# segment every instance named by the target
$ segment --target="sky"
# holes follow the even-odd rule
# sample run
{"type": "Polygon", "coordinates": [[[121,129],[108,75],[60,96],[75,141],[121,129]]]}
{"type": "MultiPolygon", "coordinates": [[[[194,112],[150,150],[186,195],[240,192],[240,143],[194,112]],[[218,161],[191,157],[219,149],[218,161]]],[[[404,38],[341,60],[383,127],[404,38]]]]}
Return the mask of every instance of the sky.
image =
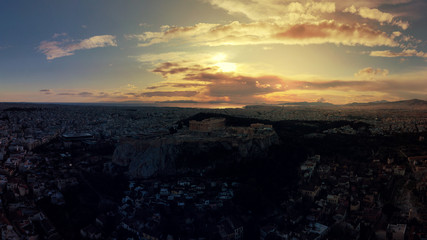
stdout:
{"type": "Polygon", "coordinates": [[[427,100],[427,0],[339,0],[334,1],[290,0],[81,0],[5,0],[0,2],[0,102],[123,102],[186,107],[235,107],[257,104],[278,104],[286,102],[327,102],[337,104],[386,100],[393,101],[417,98],[427,100]]]}

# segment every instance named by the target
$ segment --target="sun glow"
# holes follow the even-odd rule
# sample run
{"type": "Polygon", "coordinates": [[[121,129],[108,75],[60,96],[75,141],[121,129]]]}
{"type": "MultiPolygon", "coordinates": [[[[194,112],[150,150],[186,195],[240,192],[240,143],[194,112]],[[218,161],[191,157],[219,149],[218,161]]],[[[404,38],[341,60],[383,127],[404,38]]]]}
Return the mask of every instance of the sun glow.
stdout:
{"type": "Polygon", "coordinates": [[[221,62],[214,65],[219,68],[219,71],[226,72],[233,72],[235,71],[237,67],[235,63],[225,62],[221,62]]]}
{"type": "Polygon", "coordinates": [[[223,62],[227,57],[227,55],[223,53],[220,53],[216,54],[216,55],[212,57],[212,61],[217,62],[223,62]]]}
{"type": "Polygon", "coordinates": [[[225,72],[231,72],[235,71],[237,67],[235,63],[227,62],[224,61],[227,59],[227,55],[223,53],[218,53],[212,57],[212,61],[215,63],[214,66],[218,67],[218,71],[225,72]]]}

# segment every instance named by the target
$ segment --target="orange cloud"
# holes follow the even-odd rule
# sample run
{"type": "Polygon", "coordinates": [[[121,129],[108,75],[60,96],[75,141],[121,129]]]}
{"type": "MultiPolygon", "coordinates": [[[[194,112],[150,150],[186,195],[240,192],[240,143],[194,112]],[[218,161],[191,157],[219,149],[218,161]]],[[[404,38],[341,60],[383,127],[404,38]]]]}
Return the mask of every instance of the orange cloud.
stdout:
{"type": "Polygon", "coordinates": [[[319,20],[319,15],[327,13],[331,13],[335,12],[335,2],[329,2],[299,1],[300,2],[292,1],[287,1],[263,0],[253,1],[231,0],[208,0],[212,5],[223,9],[232,14],[242,14],[250,19],[258,21],[261,20],[271,20],[292,23],[298,23],[315,20],[319,20]]]}
{"type": "Polygon", "coordinates": [[[406,49],[400,52],[393,52],[389,50],[379,51],[372,51],[370,52],[370,56],[381,57],[411,57],[413,56],[418,57],[427,58],[427,53],[426,53],[422,51],[418,51],[414,49],[406,49]]]}
{"type": "Polygon", "coordinates": [[[345,24],[336,22],[331,20],[314,23],[304,23],[291,25],[265,21],[263,22],[241,23],[237,21],[225,25],[200,23],[192,26],[182,27],[171,27],[165,28],[160,32],[146,32],[140,35],[136,35],[128,36],[128,38],[136,38],[144,42],[139,46],[149,46],[154,44],[168,42],[175,39],[183,40],[193,44],[213,46],[228,45],[278,44],[291,45],[298,45],[317,44],[332,43],[352,46],[356,45],[373,46],[398,46],[398,43],[394,41],[394,36],[381,31],[373,29],[366,25],[356,24],[345,24]]]}
{"type": "Polygon", "coordinates": [[[192,97],[198,94],[198,92],[196,91],[155,91],[151,92],[145,92],[140,94],[140,96],[145,97],[185,97],[192,97]]]}
{"type": "Polygon", "coordinates": [[[383,69],[377,68],[377,69],[370,67],[368,67],[360,70],[356,73],[354,75],[359,78],[365,78],[371,80],[372,80],[377,77],[380,76],[384,77],[388,75],[389,71],[388,69],[383,69]]]}
{"type": "Polygon", "coordinates": [[[299,40],[300,44],[321,43],[333,43],[353,46],[355,45],[376,46],[381,45],[396,46],[396,44],[392,38],[392,37],[383,32],[371,28],[365,25],[353,24],[354,25],[344,24],[340,24],[333,21],[324,21],[318,24],[301,24],[295,25],[276,35],[280,39],[288,40],[290,39],[299,40]]]}
{"type": "Polygon", "coordinates": [[[286,15],[289,15],[293,13],[309,13],[315,15],[322,13],[332,13],[336,11],[336,8],[344,8],[350,5],[354,5],[358,7],[369,7],[374,8],[383,5],[394,5],[412,2],[414,0],[360,0],[356,1],[352,0],[328,1],[322,1],[302,0],[298,1],[292,0],[283,0],[279,1],[275,0],[258,0],[254,1],[240,0],[205,0],[214,6],[221,8],[232,14],[242,14],[251,19],[256,20],[274,18],[286,18],[286,15]]]}
{"type": "Polygon", "coordinates": [[[409,27],[409,23],[407,21],[397,20],[394,15],[389,13],[383,12],[375,8],[361,7],[358,9],[353,5],[343,10],[343,12],[346,12],[359,15],[360,17],[368,19],[375,20],[381,23],[387,23],[393,25],[398,26],[404,30],[405,30],[409,27]]]}

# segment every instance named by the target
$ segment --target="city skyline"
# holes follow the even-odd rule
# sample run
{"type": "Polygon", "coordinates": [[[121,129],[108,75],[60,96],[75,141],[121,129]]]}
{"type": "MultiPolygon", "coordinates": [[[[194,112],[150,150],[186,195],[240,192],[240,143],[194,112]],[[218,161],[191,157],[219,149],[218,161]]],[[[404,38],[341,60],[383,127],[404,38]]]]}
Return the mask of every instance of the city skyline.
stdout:
{"type": "Polygon", "coordinates": [[[58,1],[53,3],[46,1],[31,2],[23,0],[3,3],[0,12],[0,102],[137,102],[169,106],[202,106],[227,107],[264,103],[271,104],[296,101],[327,102],[338,104],[384,100],[393,101],[416,98],[427,100],[427,51],[425,30],[427,3],[421,0],[331,1],[219,0],[149,1],[58,1]]]}

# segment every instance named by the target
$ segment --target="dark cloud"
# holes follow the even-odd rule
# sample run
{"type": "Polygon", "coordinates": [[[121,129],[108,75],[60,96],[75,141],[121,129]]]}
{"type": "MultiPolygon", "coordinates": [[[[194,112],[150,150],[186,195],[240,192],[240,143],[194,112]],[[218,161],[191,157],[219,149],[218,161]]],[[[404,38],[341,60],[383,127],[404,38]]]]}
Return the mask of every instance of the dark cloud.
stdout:
{"type": "Polygon", "coordinates": [[[202,65],[195,64],[189,67],[183,65],[178,63],[174,63],[166,62],[160,64],[156,66],[156,68],[152,70],[152,72],[161,74],[163,77],[167,77],[168,75],[172,75],[181,73],[190,72],[194,73],[197,72],[203,72],[212,70],[215,68],[200,66],[202,65]]]}
{"type": "Polygon", "coordinates": [[[40,92],[45,93],[43,94],[49,95],[53,93],[51,89],[41,89],[40,92]]]}
{"type": "Polygon", "coordinates": [[[206,84],[190,83],[179,83],[177,84],[170,84],[170,86],[177,88],[181,88],[196,87],[206,86],[206,84]]]}
{"type": "Polygon", "coordinates": [[[93,93],[89,92],[81,92],[77,94],[80,96],[85,97],[89,97],[95,95],[93,93]]]}
{"type": "Polygon", "coordinates": [[[107,98],[111,97],[111,94],[103,92],[101,92],[97,95],[96,96],[96,97],[101,98],[107,98]]]}
{"type": "Polygon", "coordinates": [[[226,101],[203,101],[185,100],[174,100],[170,101],[159,101],[155,103],[173,103],[190,104],[227,104],[230,102],[226,101]]]}
{"type": "Polygon", "coordinates": [[[145,88],[148,90],[152,90],[163,87],[163,85],[161,86],[151,86],[145,88]]]}
{"type": "Polygon", "coordinates": [[[192,97],[198,94],[200,92],[194,91],[155,91],[153,92],[145,92],[140,94],[140,96],[145,97],[192,97]]]}
{"type": "Polygon", "coordinates": [[[177,100],[173,101],[160,101],[155,103],[188,103],[186,104],[190,103],[192,104],[196,103],[200,103],[201,102],[190,100],[177,100]]]}
{"type": "Polygon", "coordinates": [[[285,90],[284,81],[280,78],[276,76],[267,76],[253,77],[235,74],[236,73],[219,72],[215,71],[216,69],[199,65],[194,65],[186,67],[184,71],[181,65],[161,64],[156,68],[156,72],[166,73],[166,75],[182,74],[183,80],[192,81],[197,83],[169,83],[169,87],[179,88],[198,87],[202,87],[204,94],[206,94],[210,97],[229,97],[233,101],[245,97],[254,97],[258,95],[266,94],[285,90]],[[180,69],[183,71],[173,71],[176,69],[180,69]]]}

